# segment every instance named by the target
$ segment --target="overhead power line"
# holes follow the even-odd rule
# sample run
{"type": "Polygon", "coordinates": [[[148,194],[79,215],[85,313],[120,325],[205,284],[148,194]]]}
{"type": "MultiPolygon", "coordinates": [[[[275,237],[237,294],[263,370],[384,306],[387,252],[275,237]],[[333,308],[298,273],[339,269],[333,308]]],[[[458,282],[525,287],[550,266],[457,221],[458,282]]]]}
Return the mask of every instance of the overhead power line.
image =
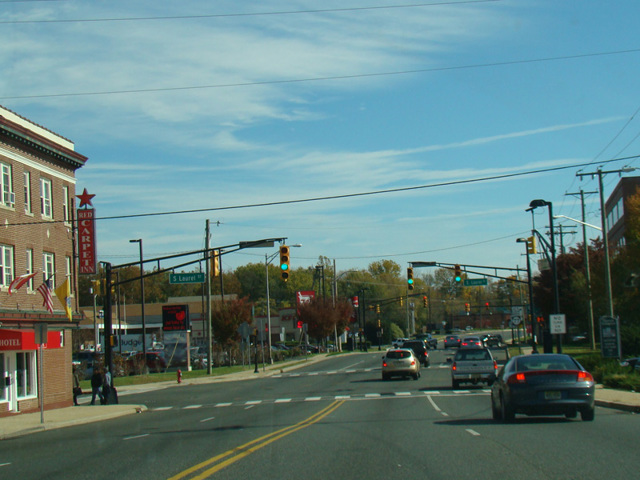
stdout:
{"type": "MultiPolygon", "coordinates": [[[[94,220],[108,220],[186,214],[262,207],[295,204],[378,195],[449,186],[461,185],[533,175],[583,167],[593,165],[593,161],[577,164],[532,170],[507,174],[496,175],[444,182],[414,186],[393,188],[363,192],[317,197],[239,205],[173,211],[99,217],[94,220]]],[[[624,161],[640,158],[640,155],[635,155],[598,162],[602,164],[624,161]]],[[[12,224],[8,223],[2,225],[6,227],[13,226],[56,223],[51,221],[43,221],[41,222],[29,222],[12,224]]]]}
{"type": "Polygon", "coordinates": [[[304,83],[337,80],[347,80],[352,79],[415,74],[483,68],[556,61],[594,57],[635,53],[640,52],[640,48],[611,51],[529,59],[473,64],[459,66],[439,67],[398,71],[365,73],[361,74],[314,77],[295,79],[269,80],[262,81],[222,84],[198,85],[170,87],[147,88],[88,92],[64,93],[43,94],[8,96],[1,96],[0,100],[13,100],[43,98],[94,96],[141,93],[150,93],[206,89],[229,88],[270,85],[304,83]]]}

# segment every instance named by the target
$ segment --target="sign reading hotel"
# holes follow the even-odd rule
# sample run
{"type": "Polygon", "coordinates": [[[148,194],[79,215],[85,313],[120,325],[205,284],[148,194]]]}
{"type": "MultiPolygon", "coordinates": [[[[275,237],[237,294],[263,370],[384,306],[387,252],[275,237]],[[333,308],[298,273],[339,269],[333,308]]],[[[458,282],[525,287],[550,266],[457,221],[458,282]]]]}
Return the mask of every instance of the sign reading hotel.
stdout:
{"type": "Polygon", "coordinates": [[[82,194],[77,196],[80,200],[80,204],[77,210],[78,234],[79,270],[79,274],[97,274],[96,266],[97,264],[96,253],[95,222],[95,210],[92,208],[87,208],[92,206],[91,199],[96,195],[90,195],[85,188],[82,194]]]}

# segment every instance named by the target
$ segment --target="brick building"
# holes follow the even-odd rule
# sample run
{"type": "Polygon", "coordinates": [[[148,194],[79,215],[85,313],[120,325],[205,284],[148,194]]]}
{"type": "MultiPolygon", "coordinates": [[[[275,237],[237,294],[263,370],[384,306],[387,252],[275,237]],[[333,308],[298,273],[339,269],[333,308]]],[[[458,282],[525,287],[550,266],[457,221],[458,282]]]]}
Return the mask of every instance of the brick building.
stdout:
{"type": "Polygon", "coordinates": [[[609,243],[612,247],[623,247],[626,243],[625,234],[626,200],[631,196],[635,195],[640,187],[640,177],[622,177],[607,200],[605,206],[605,210],[607,218],[608,237],[609,243]]]}
{"type": "Polygon", "coordinates": [[[69,279],[72,312],[77,310],[74,294],[77,288],[73,220],[76,177],[74,172],[85,164],[87,158],[76,152],[72,142],[0,106],[0,220],[2,224],[0,236],[0,417],[39,410],[42,398],[45,410],[72,405],[71,329],[77,325],[81,315],[72,315],[71,321],[54,291],[69,279]],[[53,314],[43,305],[44,296],[37,290],[48,278],[50,282],[53,314]],[[22,278],[26,280],[21,286],[16,282],[22,278]],[[27,281],[25,275],[34,274],[27,281]]]}

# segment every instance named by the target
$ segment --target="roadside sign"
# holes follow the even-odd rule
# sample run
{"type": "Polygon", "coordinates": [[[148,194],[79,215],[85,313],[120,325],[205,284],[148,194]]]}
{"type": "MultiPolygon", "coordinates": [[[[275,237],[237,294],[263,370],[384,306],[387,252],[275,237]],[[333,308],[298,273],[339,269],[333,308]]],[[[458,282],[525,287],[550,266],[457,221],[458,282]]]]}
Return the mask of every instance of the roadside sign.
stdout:
{"type": "Polygon", "coordinates": [[[513,306],[511,310],[511,323],[513,326],[517,326],[521,324],[523,320],[524,312],[524,308],[521,306],[513,306]]]}
{"type": "Polygon", "coordinates": [[[606,316],[604,316],[600,318],[600,328],[601,348],[602,356],[606,358],[621,358],[620,340],[618,318],[606,316]]]}
{"type": "Polygon", "coordinates": [[[550,334],[566,334],[566,319],[564,314],[554,314],[549,316],[550,326],[550,334]]]}
{"type": "Polygon", "coordinates": [[[204,283],[205,279],[205,273],[196,272],[194,273],[174,273],[170,274],[169,279],[169,284],[191,284],[204,283]]]}
{"type": "Polygon", "coordinates": [[[464,279],[463,283],[465,287],[466,286],[486,286],[488,283],[486,278],[476,278],[472,279],[464,279]]]}

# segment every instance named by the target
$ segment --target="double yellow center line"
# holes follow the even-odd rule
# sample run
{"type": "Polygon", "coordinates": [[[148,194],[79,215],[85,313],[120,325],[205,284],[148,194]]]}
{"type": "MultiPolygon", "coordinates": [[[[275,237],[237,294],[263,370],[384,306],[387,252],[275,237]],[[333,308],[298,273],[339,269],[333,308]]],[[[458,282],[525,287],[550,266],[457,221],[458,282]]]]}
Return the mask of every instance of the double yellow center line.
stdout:
{"type": "Polygon", "coordinates": [[[199,480],[207,478],[224,468],[279,439],[318,422],[341,406],[345,400],[340,401],[335,401],[326,407],[310,417],[300,422],[273,432],[253,440],[245,444],[217,455],[207,460],[187,469],[168,479],[169,480],[177,480],[185,478],[197,472],[202,471],[189,479],[194,480],[199,480]]]}

